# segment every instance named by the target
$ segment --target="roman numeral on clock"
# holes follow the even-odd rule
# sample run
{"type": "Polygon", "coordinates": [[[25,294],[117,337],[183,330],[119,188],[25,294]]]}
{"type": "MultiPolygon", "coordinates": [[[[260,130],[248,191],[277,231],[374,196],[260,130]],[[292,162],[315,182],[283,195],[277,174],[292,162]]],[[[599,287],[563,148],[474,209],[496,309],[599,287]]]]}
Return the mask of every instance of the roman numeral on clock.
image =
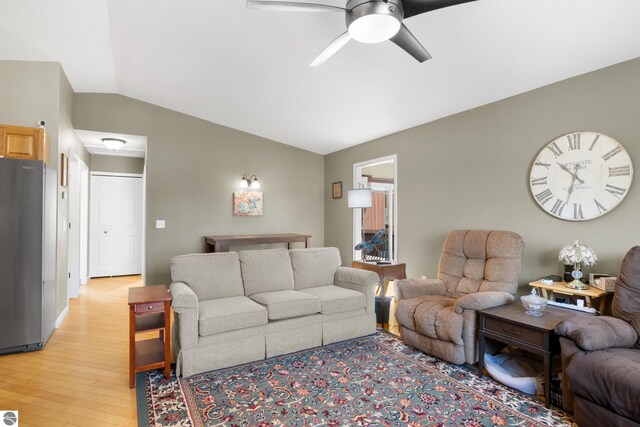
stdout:
{"type": "Polygon", "coordinates": [[[604,214],[602,213],[607,212],[607,209],[601,204],[596,200],[598,199],[594,199],[595,204],[598,209],[599,213],[600,214],[604,214]]]}
{"type": "Polygon", "coordinates": [[[551,199],[553,198],[553,195],[549,189],[547,189],[535,195],[535,197],[541,205],[543,205],[551,199]]]}
{"type": "Polygon", "coordinates": [[[580,133],[577,133],[573,134],[567,135],[567,137],[569,145],[569,150],[573,150],[580,149],[580,133]]]}
{"type": "Polygon", "coordinates": [[[589,150],[592,151],[593,151],[594,148],[600,136],[601,135],[597,134],[592,142],[590,147],[589,150]]]}
{"type": "Polygon", "coordinates": [[[561,200],[557,199],[550,211],[553,215],[561,216],[563,210],[566,205],[566,203],[561,200]]]}
{"type": "Polygon", "coordinates": [[[534,164],[536,166],[542,166],[546,168],[547,170],[552,165],[550,164],[541,162],[540,160],[536,160],[534,164]]]}
{"type": "Polygon", "coordinates": [[[619,146],[615,146],[617,147],[613,149],[608,152],[601,157],[606,161],[607,161],[622,151],[622,148],[619,146]]]}
{"type": "Polygon", "coordinates": [[[626,189],[608,184],[605,186],[605,190],[607,191],[615,197],[619,199],[621,198],[619,196],[624,195],[626,189]]]}
{"type": "Polygon", "coordinates": [[[582,209],[582,205],[579,203],[574,203],[573,206],[574,207],[573,214],[573,219],[575,220],[584,219],[584,217],[582,209]]]}
{"type": "Polygon", "coordinates": [[[629,176],[630,174],[630,167],[628,164],[627,166],[615,167],[609,167],[609,175],[610,177],[617,176],[629,176]]]}
{"type": "Polygon", "coordinates": [[[555,158],[557,158],[564,153],[562,151],[559,147],[556,142],[553,142],[546,147],[548,149],[554,154],[555,158]]]}
{"type": "Polygon", "coordinates": [[[547,177],[545,176],[546,177],[536,178],[532,178],[531,180],[531,184],[532,186],[537,185],[546,185],[547,183],[547,177]]]}

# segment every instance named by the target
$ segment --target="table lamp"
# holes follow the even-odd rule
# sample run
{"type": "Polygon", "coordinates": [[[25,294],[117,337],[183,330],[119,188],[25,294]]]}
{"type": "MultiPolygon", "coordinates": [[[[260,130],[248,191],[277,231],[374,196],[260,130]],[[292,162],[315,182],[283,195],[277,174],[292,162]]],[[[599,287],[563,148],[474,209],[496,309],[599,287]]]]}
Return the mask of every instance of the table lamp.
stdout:
{"type": "Polygon", "coordinates": [[[566,265],[573,265],[573,270],[571,274],[574,280],[565,284],[565,286],[573,289],[582,290],[588,289],[588,286],[580,281],[583,275],[581,271],[581,264],[591,266],[597,264],[597,257],[595,253],[588,245],[581,243],[577,239],[571,244],[566,245],[559,251],[559,261],[563,262],[566,265]]]}

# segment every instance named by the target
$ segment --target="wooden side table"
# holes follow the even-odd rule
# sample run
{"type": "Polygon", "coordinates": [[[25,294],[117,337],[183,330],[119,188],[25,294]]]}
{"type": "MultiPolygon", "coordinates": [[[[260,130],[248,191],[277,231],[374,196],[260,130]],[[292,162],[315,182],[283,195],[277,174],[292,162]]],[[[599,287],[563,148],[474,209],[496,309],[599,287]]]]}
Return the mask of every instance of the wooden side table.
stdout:
{"type": "Polygon", "coordinates": [[[587,306],[592,308],[592,298],[599,299],[599,312],[602,316],[605,310],[608,296],[613,294],[612,293],[590,286],[585,290],[579,290],[571,288],[565,286],[564,282],[554,282],[550,285],[537,281],[529,282],[529,285],[540,290],[543,297],[553,301],[555,300],[555,294],[559,294],[572,296],[576,296],[584,298],[587,306]]]}
{"type": "Polygon", "coordinates": [[[398,280],[406,278],[406,263],[386,264],[367,263],[362,261],[352,261],[352,268],[367,270],[375,272],[380,277],[381,293],[381,299],[380,310],[381,320],[384,321],[385,317],[385,308],[386,294],[389,281],[394,279],[398,280]]]}
{"type": "Polygon", "coordinates": [[[544,394],[546,407],[550,407],[550,388],[552,367],[551,362],[551,356],[559,352],[559,340],[554,331],[555,326],[566,318],[576,316],[590,316],[588,314],[569,309],[547,306],[540,317],[531,316],[526,314],[522,303],[518,301],[507,305],[483,310],[478,310],[479,320],[478,349],[479,353],[478,370],[479,378],[483,375],[484,365],[485,343],[487,338],[525,350],[542,356],[544,365],[544,394]]]}
{"type": "Polygon", "coordinates": [[[134,388],[136,373],[164,367],[166,380],[170,379],[170,367],[171,357],[170,342],[171,338],[170,309],[171,297],[168,289],[163,285],[153,285],[140,287],[130,288],[128,297],[129,311],[129,350],[129,387],[134,388]],[[136,333],[158,331],[160,337],[151,339],[136,341],[136,333]]]}

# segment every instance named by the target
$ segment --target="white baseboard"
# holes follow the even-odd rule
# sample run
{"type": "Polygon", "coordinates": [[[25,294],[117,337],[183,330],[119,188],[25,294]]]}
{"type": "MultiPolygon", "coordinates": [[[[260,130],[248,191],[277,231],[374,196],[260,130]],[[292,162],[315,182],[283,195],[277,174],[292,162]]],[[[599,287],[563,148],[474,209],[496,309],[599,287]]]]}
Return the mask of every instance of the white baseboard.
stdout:
{"type": "Polygon", "coordinates": [[[55,323],[55,329],[58,329],[61,324],[68,313],[69,311],[69,304],[67,304],[65,308],[62,312],[57,319],[55,323]]]}

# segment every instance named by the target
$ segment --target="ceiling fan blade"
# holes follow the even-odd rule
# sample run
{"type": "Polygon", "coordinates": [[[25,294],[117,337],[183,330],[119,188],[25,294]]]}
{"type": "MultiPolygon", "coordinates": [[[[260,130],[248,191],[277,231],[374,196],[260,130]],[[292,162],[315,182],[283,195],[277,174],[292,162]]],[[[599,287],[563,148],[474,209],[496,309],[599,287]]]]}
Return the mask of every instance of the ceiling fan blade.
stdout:
{"type": "Polygon", "coordinates": [[[412,56],[421,63],[432,58],[428,52],[410,31],[403,23],[401,27],[395,36],[389,39],[412,56]]]}
{"type": "Polygon", "coordinates": [[[347,31],[338,37],[321,52],[309,65],[311,67],[317,67],[323,64],[333,55],[345,45],[352,39],[351,35],[347,31]]]}
{"type": "Polygon", "coordinates": [[[322,4],[285,1],[271,1],[247,0],[246,5],[247,9],[256,9],[274,11],[299,12],[344,12],[346,9],[340,7],[322,4]]]}
{"type": "Polygon", "coordinates": [[[404,19],[417,15],[435,10],[469,2],[477,0],[402,0],[404,15],[404,19]]]}

